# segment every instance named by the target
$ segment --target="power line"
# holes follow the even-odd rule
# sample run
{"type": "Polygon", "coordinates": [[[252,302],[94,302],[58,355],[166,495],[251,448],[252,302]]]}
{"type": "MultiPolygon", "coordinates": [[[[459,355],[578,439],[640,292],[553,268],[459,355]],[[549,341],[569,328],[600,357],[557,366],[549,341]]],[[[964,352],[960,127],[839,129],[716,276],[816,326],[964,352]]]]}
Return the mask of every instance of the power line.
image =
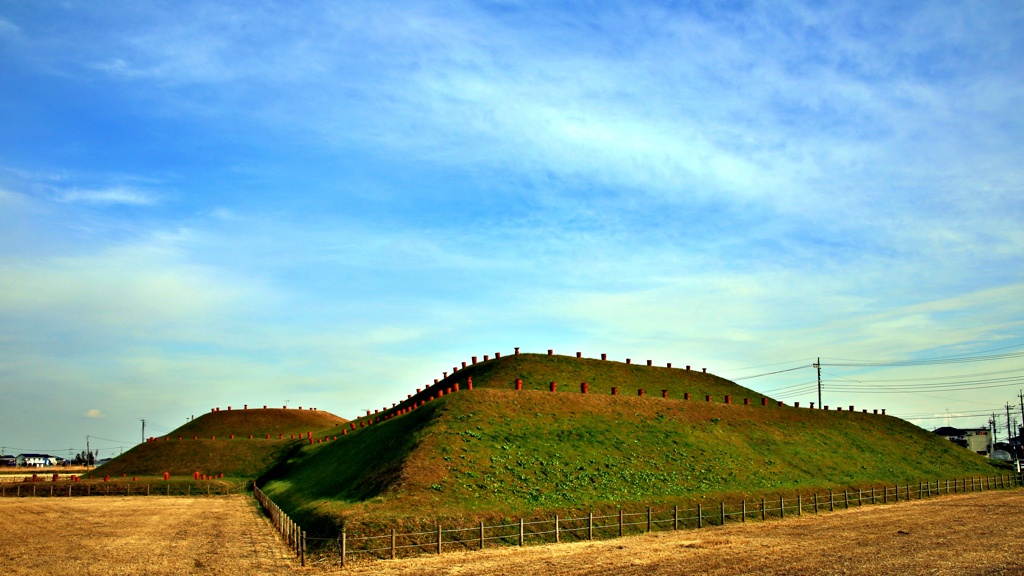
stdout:
{"type": "MultiPolygon", "coordinates": [[[[887,361],[842,360],[827,362],[822,365],[841,367],[897,367],[954,364],[989,361],[1024,357],[1024,352],[1012,352],[1014,353],[992,354],[973,356],[964,355],[930,359],[887,361]]],[[[1006,348],[1018,347],[1023,345],[1019,345],[1006,348]]]]}
{"type": "Polygon", "coordinates": [[[1009,382],[999,383],[971,384],[972,385],[954,384],[923,386],[903,386],[880,388],[882,387],[870,387],[842,384],[828,386],[830,391],[854,393],[871,393],[886,394],[932,392],[967,391],[1011,387],[1016,387],[1024,383],[1023,379],[1015,379],[1009,382]]]}
{"type": "Polygon", "coordinates": [[[773,389],[768,389],[761,391],[765,394],[774,396],[791,392],[796,389],[801,389],[811,384],[814,384],[814,381],[806,381],[773,389]]]}
{"type": "Polygon", "coordinates": [[[124,445],[134,445],[134,443],[125,441],[108,439],[90,435],[89,437],[92,439],[97,439],[124,445]]]}
{"type": "Polygon", "coordinates": [[[733,379],[734,383],[736,381],[746,380],[771,375],[794,371],[812,367],[814,365],[803,365],[795,367],[781,370],[760,374],[742,377],[733,379]]]}
{"type": "Polygon", "coordinates": [[[925,377],[911,378],[877,379],[855,379],[828,373],[829,375],[860,383],[904,382],[909,382],[945,380],[955,380],[965,378],[1015,373],[1024,372],[1024,368],[1019,368],[1015,369],[1003,370],[996,371],[971,373],[955,375],[925,377]]]}
{"type": "Polygon", "coordinates": [[[770,367],[791,364],[798,362],[808,362],[810,359],[798,359],[789,361],[758,365],[741,368],[729,369],[721,370],[722,373],[735,372],[760,368],[770,367]]]}

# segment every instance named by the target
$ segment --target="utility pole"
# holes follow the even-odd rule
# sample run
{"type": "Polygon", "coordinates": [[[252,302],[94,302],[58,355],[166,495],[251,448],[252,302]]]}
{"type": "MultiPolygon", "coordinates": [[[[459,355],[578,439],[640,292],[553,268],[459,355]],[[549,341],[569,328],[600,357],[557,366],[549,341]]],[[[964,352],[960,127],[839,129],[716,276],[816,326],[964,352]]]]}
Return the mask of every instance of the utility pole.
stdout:
{"type": "Polygon", "coordinates": [[[995,445],[997,441],[997,437],[996,418],[993,411],[989,424],[991,436],[990,445],[990,454],[995,451],[995,445]]]}
{"type": "Polygon", "coordinates": [[[92,461],[92,456],[90,444],[90,439],[89,435],[86,436],[87,442],[86,460],[85,464],[88,469],[91,459],[92,461]]]}
{"type": "MultiPolygon", "coordinates": [[[[821,358],[819,355],[818,361],[814,363],[814,368],[818,369],[818,410],[821,410],[821,358]]],[[[1024,402],[1022,399],[1021,402],[1024,402]]],[[[1024,412],[1020,413],[1024,414],[1024,412]]]]}
{"type": "Polygon", "coordinates": [[[146,421],[145,419],[141,419],[142,427],[142,436],[141,440],[143,444],[145,441],[145,425],[146,421]]]}
{"type": "MultiPolygon", "coordinates": [[[[1024,390],[1021,390],[1019,394],[1020,404],[1021,416],[1021,420],[1023,424],[1024,422],[1024,390]]],[[[1019,429],[1018,432],[1019,434],[1019,429]]]]}
{"type": "MultiPolygon", "coordinates": [[[[1005,407],[1006,411],[1006,420],[1007,434],[1008,432],[1007,438],[1007,442],[1010,443],[1013,435],[1011,431],[1010,412],[1010,406],[1007,402],[1005,407]]],[[[1012,450],[1012,444],[1011,446],[1011,452],[1012,450]]]]}

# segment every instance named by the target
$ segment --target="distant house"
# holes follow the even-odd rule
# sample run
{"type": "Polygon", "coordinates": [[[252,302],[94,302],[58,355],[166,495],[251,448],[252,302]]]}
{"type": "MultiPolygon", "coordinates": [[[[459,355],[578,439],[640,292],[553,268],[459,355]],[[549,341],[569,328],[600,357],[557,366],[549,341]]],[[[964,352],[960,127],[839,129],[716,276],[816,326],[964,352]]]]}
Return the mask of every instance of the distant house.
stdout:
{"type": "Polygon", "coordinates": [[[979,454],[988,456],[991,450],[990,441],[991,437],[988,428],[960,429],[946,426],[935,429],[934,433],[970,450],[979,454]]]}
{"type": "Polygon", "coordinates": [[[0,467],[12,467],[16,466],[17,461],[16,456],[12,455],[0,455],[0,467]]]}
{"type": "Polygon", "coordinates": [[[58,465],[62,459],[46,454],[21,454],[16,457],[16,465],[23,467],[45,467],[58,465]]]}

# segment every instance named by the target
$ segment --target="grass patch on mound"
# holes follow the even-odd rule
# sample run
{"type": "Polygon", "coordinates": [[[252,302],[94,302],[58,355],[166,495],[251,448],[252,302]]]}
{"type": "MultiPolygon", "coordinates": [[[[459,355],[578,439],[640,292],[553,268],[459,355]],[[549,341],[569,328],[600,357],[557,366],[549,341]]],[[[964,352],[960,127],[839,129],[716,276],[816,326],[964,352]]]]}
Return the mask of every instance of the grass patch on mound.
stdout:
{"type": "Polygon", "coordinates": [[[341,426],[346,420],[328,412],[307,410],[261,409],[211,412],[193,420],[155,441],[142,443],[93,471],[94,476],[134,476],[161,475],[167,471],[173,476],[190,476],[195,472],[239,478],[256,478],[299,449],[304,443],[296,438],[311,432],[316,439],[328,435],[341,435],[341,426]]]}
{"type": "Polygon", "coordinates": [[[274,408],[257,408],[248,410],[223,410],[205,414],[187,423],[164,437],[174,439],[178,436],[189,439],[196,435],[200,438],[220,437],[229,437],[232,433],[237,437],[251,436],[263,438],[270,433],[274,439],[281,433],[286,437],[292,434],[303,434],[342,425],[347,420],[325,411],[321,411],[274,408]]]}
{"type": "MultiPolygon", "coordinates": [[[[523,391],[549,391],[551,382],[557,383],[556,392],[562,394],[579,394],[584,381],[589,385],[589,395],[610,395],[615,387],[619,396],[638,396],[641,389],[649,396],[661,397],[663,390],[672,398],[684,398],[687,393],[694,399],[702,400],[709,395],[714,402],[723,402],[726,395],[732,396],[733,402],[740,403],[747,397],[756,405],[764,395],[712,374],[680,367],[668,368],[556,355],[520,354],[472,364],[453,373],[379,413],[359,418],[356,422],[376,421],[450,392],[457,386],[466,391],[471,378],[474,389],[514,390],[517,380],[522,380],[523,391]]],[[[768,398],[773,407],[776,402],[768,398]]]]}
{"type": "Polygon", "coordinates": [[[307,447],[264,486],[268,494],[311,526],[322,526],[329,532],[340,519],[377,524],[397,519],[515,517],[543,510],[571,513],[638,505],[686,503],[708,498],[745,497],[783,492],[900,483],[993,472],[991,465],[984,459],[897,418],[871,414],[686,401],[668,398],[479,389],[447,395],[406,415],[375,424],[326,447],[307,447]]]}

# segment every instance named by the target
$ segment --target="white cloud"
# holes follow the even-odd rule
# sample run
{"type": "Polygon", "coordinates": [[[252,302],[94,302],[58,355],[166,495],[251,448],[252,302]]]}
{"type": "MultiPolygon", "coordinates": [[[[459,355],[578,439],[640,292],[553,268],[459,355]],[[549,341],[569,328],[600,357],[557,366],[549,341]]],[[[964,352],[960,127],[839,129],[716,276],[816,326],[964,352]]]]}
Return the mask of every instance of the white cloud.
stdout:
{"type": "Polygon", "coordinates": [[[158,199],[154,194],[133,188],[117,186],[109,188],[88,190],[84,189],[73,189],[62,192],[57,196],[61,202],[96,204],[117,204],[139,206],[149,206],[157,203],[158,199]]]}
{"type": "Polygon", "coordinates": [[[95,409],[90,409],[85,412],[84,417],[91,419],[105,419],[107,416],[101,410],[93,408],[95,409]]]}

